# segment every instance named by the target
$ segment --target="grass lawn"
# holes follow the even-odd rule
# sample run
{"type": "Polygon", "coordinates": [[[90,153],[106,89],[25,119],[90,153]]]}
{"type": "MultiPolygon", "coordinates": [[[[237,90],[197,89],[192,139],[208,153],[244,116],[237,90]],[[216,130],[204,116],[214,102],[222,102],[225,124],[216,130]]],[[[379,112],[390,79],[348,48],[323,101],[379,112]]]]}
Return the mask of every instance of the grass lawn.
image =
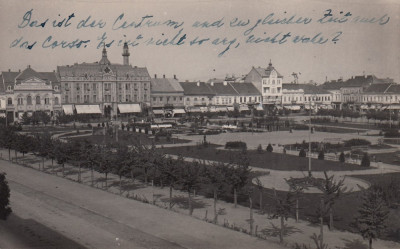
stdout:
{"type": "Polygon", "coordinates": [[[72,127],[56,126],[46,125],[48,126],[25,126],[25,124],[22,128],[22,132],[39,133],[47,132],[51,134],[54,134],[68,132],[72,132],[76,130],[72,127]]]}
{"type": "MultiPolygon", "coordinates": [[[[155,141],[154,136],[141,133],[135,133],[127,131],[118,131],[118,142],[122,144],[128,144],[126,145],[135,144],[149,145],[156,144],[166,144],[181,143],[190,142],[187,140],[179,139],[175,137],[171,138],[171,140],[167,141],[166,137],[160,137],[159,141],[155,141]]],[[[86,140],[93,143],[97,144],[101,144],[106,143],[115,142],[116,140],[114,136],[106,135],[107,136],[101,135],[90,135],[92,136],[76,137],[70,138],[70,140],[79,140],[81,141],[86,140]]]]}
{"type": "MultiPolygon", "coordinates": [[[[293,170],[300,170],[304,171],[308,170],[308,158],[301,157],[290,155],[286,155],[278,153],[269,153],[264,150],[262,154],[254,150],[248,150],[247,154],[250,160],[250,166],[269,169],[284,170],[288,171],[293,170]]],[[[195,146],[184,146],[182,147],[165,148],[161,149],[165,154],[181,155],[185,157],[189,157],[207,160],[226,162],[226,163],[233,162],[238,158],[238,151],[222,150],[216,149],[216,146],[210,146],[206,148],[195,146]]],[[[367,168],[352,164],[342,164],[338,162],[312,159],[312,171],[322,171],[355,170],[361,170],[367,168]]]]}
{"type": "Polygon", "coordinates": [[[381,161],[381,162],[390,164],[395,165],[399,165],[400,167],[400,152],[393,152],[389,153],[381,153],[373,154],[370,156],[375,156],[376,160],[377,161],[381,161]]]}
{"type": "MultiPolygon", "coordinates": [[[[375,130],[380,130],[382,129],[377,126],[371,121],[369,124],[348,123],[347,122],[345,123],[327,122],[328,123],[315,123],[319,125],[335,126],[340,127],[357,128],[375,130]]],[[[319,116],[315,117],[318,118],[318,117],[319,116]]]]}

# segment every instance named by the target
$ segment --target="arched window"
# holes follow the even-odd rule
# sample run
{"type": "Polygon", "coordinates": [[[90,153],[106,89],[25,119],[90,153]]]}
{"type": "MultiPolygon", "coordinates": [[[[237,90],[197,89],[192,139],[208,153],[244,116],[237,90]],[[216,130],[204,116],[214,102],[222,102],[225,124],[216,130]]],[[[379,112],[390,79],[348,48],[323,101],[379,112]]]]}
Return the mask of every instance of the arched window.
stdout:
{"type": "Polygon", "coordinates": [[[29,96],[27,96],[27,103],[28,105],[32,105],[32,98],[29,94],[29,96]]]}
{"type": "Polygon", "coordinates": [[[40,96],[36,96],[36,105],[40,105],[40,96]]]}
{"type": "Polygon", "coordinates": [[[8,98],[7,104],[10,105],[12,105],[12,98],[8,98]]]}
{"type": "Polygon", "coordinates": [[[272,84],[274,85],[275,84],[275,80],[272,80],[272,84]]]}
{"type": "Polygon", "coordinates": [[[57,105],[59,104],[59,98],[57,97],[56,96],[54,101],[56,106],[57,105]]]}

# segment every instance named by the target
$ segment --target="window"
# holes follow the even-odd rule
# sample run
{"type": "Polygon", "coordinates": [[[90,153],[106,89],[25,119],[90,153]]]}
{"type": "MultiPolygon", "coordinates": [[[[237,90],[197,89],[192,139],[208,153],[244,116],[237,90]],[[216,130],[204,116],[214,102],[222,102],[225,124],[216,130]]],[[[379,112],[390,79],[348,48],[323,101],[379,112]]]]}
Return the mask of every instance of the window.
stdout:
{"type": "Polygon", "coordinates": [[[59,98],[57,97],[56,96],[54,101],[56,106],[57,105],[59,104],[59,98]]]}
{"type": "MultiPolygon", "coordinates": [[[[180,97],[180,101],[184,100],[183,99],[183,97],[180,97]]],[[[396,98],[397,98],[397,97],[396,96],[396,98]]]]}
{"type": "Polygon", "coordinates": [[[126,90],[130,90],[130,84],[126,84],[125,87],[126,90]]]}
{"type": "Polygon", "coordinates": [[[186,101],[190,101],[190,98],[187,98],[186,101]]]}
{"type": "Polygon", "coordinates": [[[80,95],[77,95],[77,103],[80,103],[80,95]]]}
{"type": "Polygon", "coordinates": [[[244,97],[244,102],[246,102],[246,97],[244,97]]]}
{"type": "Polygon", "coordinates": [[[54,90],[57,91],[59,90],[59,88],[56,84],[56,86],[54,86],[54,90]]]}
{"type": "Polygon", "coordinates": [[[155,102],[156,101],[156,97],[153,97],[153,101],[155,102]]]}
{"type": "Polygon", "coordinates": [[[242,97],[240,97],[240,103],[242,103],[242,97]]]}
{"type": "Polygon", "coordinates": [[[80,84],[78,82],[76,85],[76,90],[79,91],[80,89],[80,84]]]}
{"type": "Polygon", "coordinates": [[[137,87],[137,83],[134,83],[134,90],[137,91],[138,90],[137,87]]]}
{"type": "Polygon", "coordinates": [[[36,105],[40,105],[41,104],[40,97],[41,96],[36,96],[36,105]]]}
{"type": "Polygon", "coordinates": [[[65,89],[68,89],[68,83],[65,83],[65,89]]]}
{"type": "Polygon", "coordinates": [[[167,97],[167,102],[169,102],[170,98],[171,97],[167,97]]]}
{"type": "Polygon", "coordinates": [[[177,98],[175,97],[173,97],[173,99],[175,102],[177,98]]]}
{"type": "Polygon", "coordinates": [[[119,95],[118,97],[118,101],[121,102],[122,102],[122,95],[119,95]]]}
{"type": "Polygon", "coordinates": [[[134,102],[137,102],[137,95],[135,93],[134,98],[134,102]]]}
{"type": "Polygon", "coordinates": [[[97,96],[95,95],[93,95],[93,102],[97,102],[97,96]]]}
{"type": "Polygon", "coordinates": [[[10,87],[9,85],[7,88],[8,91],[11,91],[12,89],[11,85],[10,87]]]}
{"type": "Polygon", "coordinates": [[[147,94],[144,94],[143,99],[145,102],[147,99],[147,94]]]}
{"type": "Polygon", "coordinates": [[[22,97],[18,97],[18,105],[23,105],[23,98],[22,97]]]}
{"type": "Polygon", "coordinates": [[[65,103],[69,103],[68,95],[65,95],[65,103]]]}
{"type": "Polygon", "coordinates": [[[131,96],[130,95],[126,95],[126,102],[130,102],[131,100],[131,96]]]}
{"type": "Polygon", "coordinates": [[[92,88],[95,92],[96,88],[96,83],[93,83],[92,86],[92,88]]]}
{"type": "Polygon", "coordinates": [[[27,98],[27,103],[28,105],[32,105],[32,98],[33,97],[29,96],[27,98]]]}
{"type": "Polygon", "coordinates": [[[163,101],[163,97],[159,97],[160,102],[163,101]]]}
{"type": "Polygon", "coordinates": [[[274,85],[275,84],[275,80],[272,80],[272,84],[274,85]]]}
{"type": "Polygon", "coordinates": [[[89,103],[89,95],[84,95],[84,103],[89,103]]]}
{"type": "Polygon", "coordinates": [[[122,84],[120,84],[118,86],[120,92],[122,89],[122,84]]]}
{"type": "Polygon", "coordinates": [[[50,104],[50,101],[48,97],[46,98],[45,99],[45,103],[46,105],[50,104]]]}

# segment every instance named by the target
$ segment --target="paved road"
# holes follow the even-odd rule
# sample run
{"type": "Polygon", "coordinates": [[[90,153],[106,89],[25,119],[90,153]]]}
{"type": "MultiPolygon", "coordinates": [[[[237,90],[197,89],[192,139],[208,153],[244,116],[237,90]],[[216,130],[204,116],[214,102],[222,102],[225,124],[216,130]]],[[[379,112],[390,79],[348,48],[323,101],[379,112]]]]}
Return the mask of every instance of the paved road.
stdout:
{"type": "Polygon", "coordinates": [[[281,248],[280,245],[258,239],[195,219],[187,216],[118,196],[114,194],[73,182],[72,181],[13,164],[7,161],[0,161],[0,171],[6,171],[11,190],[11,205],[15,214],[24,219],[31,219],[46,226],[88,248],[202,248],[281,248]]]}

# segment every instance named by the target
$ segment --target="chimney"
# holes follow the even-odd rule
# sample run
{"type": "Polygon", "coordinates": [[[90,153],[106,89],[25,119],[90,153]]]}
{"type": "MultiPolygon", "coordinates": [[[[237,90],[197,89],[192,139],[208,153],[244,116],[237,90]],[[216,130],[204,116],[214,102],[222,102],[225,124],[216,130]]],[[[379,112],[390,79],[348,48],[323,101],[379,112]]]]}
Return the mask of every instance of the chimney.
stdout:
{"type": "Polygon", "coordinates": [[[31,65],[28,65],[28,68],[31,68],[31,65]]]}
{"type": "Polygon", "coordinates": [[[165,78],[165,74],[163,74],[163,78],[165,78]]]}
{"type": "Polygon", "coordinates": [[[174,73],[174,78],[176,81],[176,75],[174,73]]]}
{"type": "Polygon", "coordinates": [[[155,80],[157,78],[157,74],[155,74],[154,76],[155,80]]]}

